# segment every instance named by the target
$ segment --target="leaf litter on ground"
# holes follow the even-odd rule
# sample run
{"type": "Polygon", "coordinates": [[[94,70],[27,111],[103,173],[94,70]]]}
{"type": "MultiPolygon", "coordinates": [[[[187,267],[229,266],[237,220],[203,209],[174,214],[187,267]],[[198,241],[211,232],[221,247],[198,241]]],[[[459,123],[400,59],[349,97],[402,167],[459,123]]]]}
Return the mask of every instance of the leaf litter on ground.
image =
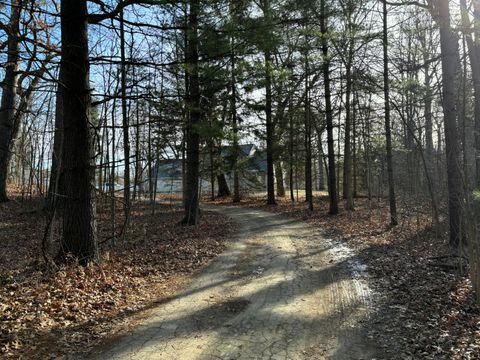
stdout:
{"type": "MultiPolygon", "coordinates": [[[[367,266],[370,284],[378,295],[374,303],[374,313],[362,324],[363,330],[370,338],[383,347],[389,359],[480,359],[480,307],[476,302],[471,283],[466,274],[455,268],[457,256],[448,245],[448,229],[444,215],[440,228],[435,231],[428,207],[419,201],[399,204],[400,225],[392,228],[389,224],[388,203],[382,199],[369,200],[365,198],[356,199],[355,212],[340,211],[336,216],[328,215],[329,205],[327,196],[315,198],[314,211],[310,212],[304,198],[293,203],[288,199],[278,199],[276,206],[267,205],[263,198],[254,197],[243,199],[239,206],[261,209],[308,222],[354,249],[360,261],[367,266]]],[[[214,203],[223,204],[231,202],[219,199],[214,203]]]]}
{"type": "MultiPolygon", "coordinates": [[[[111,216],[106,208],[100,206],[98,223],[99,239],[103,241],[101,262],[84,267],[72,264],[53,269],[45,265],[41,256],[40,244],[45,222],[44,215],[41,210],[31,212],[32,208],[41,209],[41,202],[33,201],[22,202],[15,198],[10,203],[0,205],[0,299],[0,357],[29,359],[56,358],[72,354],[84,354],[110,336],[134,323],[147,310],[172,295],[197,271],[224,250],[226,243],[235,232],[235,225],[231,219],[216,213],[203,212],[200,225],[193,227],[179,226],[183,213],[181,209],[173,205],[157,204],[153,215],[152,206],[137,201],[132,209],[130,226],[125,241],[118,237],[116,246],[111,246],[111,216]]],[[[122,208],[117,213],[117,224],[122,225],[122,208]]]]}

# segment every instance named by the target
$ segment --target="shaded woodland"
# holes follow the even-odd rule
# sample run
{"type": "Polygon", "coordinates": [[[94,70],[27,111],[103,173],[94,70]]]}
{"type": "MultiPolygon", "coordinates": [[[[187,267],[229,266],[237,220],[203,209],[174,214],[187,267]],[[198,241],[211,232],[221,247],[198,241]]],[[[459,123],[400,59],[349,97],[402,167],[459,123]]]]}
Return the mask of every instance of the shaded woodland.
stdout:
{"type": "MultiPolygon", "coordinates": [[[[157,235],[149,224],[138,230],[140,212],[152,224],[158,216],[174,217],[177,234],[193,231],[216,221],[227,224],[229,219],[215,219],[201,208],[202,200],[259,207],[268,204],[267,210],[319,221],[346,221],[366,213],[383,212],[376,224],[390,234],[415,236],[408,227],[416,218],[418,233],[428,230],[428,238],[444,246],[434,266],[461,275],[480,300],[480,238],[477,227],[480,214],[480,0],[300,0],[200,0],[180,1],[158,0],[0,0],[0,201],[8,213],[12,202],[21,206],[39,224],[29,257],[36,259],[31,268],[54,272],[66,266],[101,264],[109,254],[129,243],[129,237],[144,242],[157,235]],[[265,184],[251,205],[251,192],[241,185],[247,171],[241,155],[241,145],[255,143],[265,155],[265,184]],[[182,192],[161,195],[157,188],[160,162],[175,159],[181,161],[182,192]],[[181,219],[177,208],[165,216],[165,204],[181,203],[181,219]],[[231,152],[227,166],[222,155],[226,148],[231,152]],[[206,190],[201,179],[207,179],[211,188],[206,190]]],[[[218,244],[197,263],[202,264],[222,250],[218,244]]],[[[0,281],[5,286],[15,283],[8,275],[10,259],[0,281]]],[[[16,234],[11,219],[2,231],[16,234]]],[[[341,234],[363,235],[349,230],[341,234]]],[[[194,243],[196,236],[184,235],[194,243]]]]}

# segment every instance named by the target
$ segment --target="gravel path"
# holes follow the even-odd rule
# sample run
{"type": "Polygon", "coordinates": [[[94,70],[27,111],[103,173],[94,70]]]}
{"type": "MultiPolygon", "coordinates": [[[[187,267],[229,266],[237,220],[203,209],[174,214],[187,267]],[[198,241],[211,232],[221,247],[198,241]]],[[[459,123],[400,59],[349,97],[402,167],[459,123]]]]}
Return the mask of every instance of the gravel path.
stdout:
{"type": "Polygon", "coordinates": [[[348,249],[324,237],[310,225],[273,214],[251,209],[223,207],[207,207],[234,218],[240,225],[240,234],[225,252],[220,256],[171,301],[153,310],[150,317],[141,326],[106,349],[97,352],[94,358],[99,359],[274,359],[380,359],[375,346],[362,334],[360,323],[368,316],[370,292],[365,282],[358,273],[362,267],[356,262],[348,249]]]}

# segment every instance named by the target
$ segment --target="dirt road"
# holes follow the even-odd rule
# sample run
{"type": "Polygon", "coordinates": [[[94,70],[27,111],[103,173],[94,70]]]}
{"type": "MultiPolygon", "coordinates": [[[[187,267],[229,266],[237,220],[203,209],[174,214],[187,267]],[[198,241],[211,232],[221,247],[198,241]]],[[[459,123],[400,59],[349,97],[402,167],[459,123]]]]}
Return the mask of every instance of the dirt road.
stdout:
{"type": "Polygon", "coordinates": [[[376,351],[375,344],[369,342],[359,328],[359,323],[368,316],[370,292],[361,275],[362,265],[356,262],[351,252],[343,246],[326,238],[313,228],[305,223],[261,211],[241,208],[208,208],[232,216],[240,225],[240,233],[225,252],[219,257],[171,301],[158,307],[142,325],[131,333],[95,355],[97,359],[320,359],[372,359],[381,357],[376,351]]]}

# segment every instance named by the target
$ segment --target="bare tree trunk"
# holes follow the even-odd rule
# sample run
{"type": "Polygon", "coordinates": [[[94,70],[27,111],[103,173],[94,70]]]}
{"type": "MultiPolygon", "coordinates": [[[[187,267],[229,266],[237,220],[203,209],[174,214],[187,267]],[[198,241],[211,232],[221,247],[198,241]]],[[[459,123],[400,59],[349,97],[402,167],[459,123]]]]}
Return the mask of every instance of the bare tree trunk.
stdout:
{"type": "Polygon", "coordinates": [[[123,8],[120,12],[120,42],[121,62],[120,66],[121,76],[121,95],[122,117],[123,138],[124,154],[124,203],[125,225],[125,229],[128,227],[130,215],[130,195],[131,191],[130,174],[130,147],[129,124],[127,105],[126,93],[127,79],[125,42],[124,13],[123,8]]]}
{"type": "Polygon", "coordinates": [[[73,1],[61,0],[62,59],[61,63],[63,79],[62,97],[63,109],[64,137],[62,155],[62,173],[64,196],[63,225],[63,233],[59,258],[64,261],[71,256],[83,265],[98,258],[95,217],[95,203],[93,193],[94,171],[91,136],[89,127],[90,109],[90,95],[87,8],[87,0],[81,0],[73,1]]]}
{"type": "Polygon", "coordinates": [[[214,150],[214,144],[213,140],[211,140],[209,145],[210,165],[210,175],[211,195],[211,200],[214,201],[215,199],[215,169],[214,150]]]}
{"type": "Polygon", "coordinates": [[[450,238],[450,245],[455,248],[459,246],[461,238],[462,198],[462,181],[460,157],[460,150],[458,141],[456,96],[458,89],[458,81],[459,53],[457,36],[451,28],[450,19],[449,0],[438,0],[435,4],[435,8],[437,19],[440,29],[440,43],[442,56],[441,60],[442,64],[444,128],[447,159],[447,167],[449,210],[450,238]]]}
{"type": "Polygon", "coordinates": [[[154,170],[154,166],[152,166],[153,160],[154,159],[152,149],[152,136],[151,113],[151,104],[152,103],[148,102],[148,143],[147,147],[148,165],[148,182],[149,200],[150,204],[153,204],[153,198],[154,184],[153,180],[154,176],[153,174],[154,170]]]}
{"type": "MultiPolygon", "coordinates": [[[[324,129],[319,129],[317,125],[316,129],[317,137],[318,159],[318,190],[320,191],[324,191],[325,189],[325,179],[324,154],[322,142],[322,130],[324,129]]],[[[327,172],[328,174],[328,168],[326,168],[327,172]]]]}
{"type": "Polygon", "coordinates": [[[19,26],[21,10],[21,0],[11,0],[11,13],[8,25],[7,54],[7,62],[5,68],[5,74],[3,82],[1,102],[0,105],[0,202],[7,202],[8,198],[6,190],[8,171],[8,166],[11,155],[11,143],[14,136],[15,126],[14,122],[15,108],[15,100],[18,82],[19,48],[20,41],[19,26]]]}
{"type": "Polygon", "coordinates": [[[274,159],[273,155],[274,137],[274,128],[272,116],[272,82],[271,73],[272,59],[269,49],[265,53],[265,68],[266,90],[266,103],[265,107],[266,119],[266,132],[267,154],[267,204],[272,205],[276,205],[274,182],[275,184],[274,175],[274,159]]]}
{"type": "Polygon", "coordinates": [[[475,38],[473,44],[471,44],[472,50],[470,50],[471,56],[471,62],[474,91],[474,105],[475,133],[476,172],[475,177],[475,187],[480,189],[480,0],[472,0],[474,12],[474,30],[475,38]]]}
{"type": "Polygon", "coordinates": [[[140,192],[141,188],[140,183],[142,176],[142,167],[140,145],[141,130],[140,123],[140,112],[139,101],[137,101],[135,105],[136,119],[136,123],[135,128],[136,126],[135,150],[135,170],[134,179],[133,198],[134,202],[138,197],[139,199],[141,195],[140,192]]]}
{"type": "Polygon", "coordinates": [[[62,173],[61,169],[61,165],[63,142],[63,106],[62,83],[64,82],[62,74],[62,66],[60,69],[58,76],[58,80],[56,96],[55,113],[55,122],[54,141],[52,157],[52,162],[49,187],[47,198],[47,207],[52,211],[54,206],[61,207],[61,199],[55,195],[64,192],[61,188],[61,183],[60,174],[62,173]]]}
{"type": "Polygon", "coordinates": [[[276,188],[277,196],[280,197],[285,197],[285,193],[284,178],[283,173],[282,164],[280,160],[275,161],[275,168],[276,188]]]}
{"type": "Polygon", "coordinates": [[[218,197],[227,197],[231,195],[230,190],[228,186],[228,184],[225,177],[225,175],[222,171],[222,173],[217,175],[218,189],[218,197]]]}
{"type": "Polygon", "coordinates": [[[190,0],[190,11],[189,15],[187,36],[188,40],[187,55],[189,87],[187,103],[189,110],[188,122],[186,128],[186,144],[187,148],[186,171],[185,208],[185,216],[182,222],[187,225],[196,225],[198,222],[199,206],[199,183],[200,137],[197,128],[200,123],[201,116],[200,111],[200,99],[199,70],[198,65],[199,61],[198,44],[198,17],[200,9],[200,0],[190,0]]]}
{"type": "Polygon", "coordinates": [[[289,182],[290,198],[293,203],[295,201],[294,190],[294,166],[293,168],[294,160],[294,139],[293,116],[293,106],[291,98],[289,101],[289,182]]]}
{"type": "MultiPolygon", "coordinates": [[[[425,63],[424,70],[424,84],[425,90],[424,107],[425,129],[425,154],[428,172],[430,177],[432,177],[434,170],[434,158],[433,135],[433,126],[432,111],[433,93],[431,85],[431,68],[429,62],[430,54],[428,50],[428,45],[427,41],[431,41],[429,37],[427,40],[427,29],[420,32],[420,40],[422,47],[422,52],[423,62],[425,63]]],[[[432,185],[435,189],[435,182],[432,182],[432,185]]]]}
{"type": "Polygon", "coordinates": [[[398,222],[396,205],[395,188],[393,168],[392,142],[391,131],[390,108],[389,70],[388,57],[388,23],[387,0],[383,0],[383,45],[384,85],[385,116],[386,151],[387,155],[387,167],[389,190],[390,220],[391,226],[396,226],[398,222]]]}
{"type": "MultiPolygon", "coordinates": [[[[265,104],[266,126],[267,176],[267,204],[272,205],[276,205],[275,196],[274,162],[274,125],[272,117],[272,54],[268,44],[266,43],[264,53],[265,79],[265,104]]],[[[264,17],[268,23],[271,19],[270,0],[263,0],[262,2],[264,17]]]]}
{"type": "Polygon", "coordinates": [[[346,200],[346,209],[351,211],[354,210],[353,189],[352,153],[352,144],[351,135],[352,131],[351,116],[351,106],[352,84],[352,62],[353,54],[352,45],[349,45],[349,54],[347,55],[346,72],[346,89],[345,93],[346,97],[345,102],[345,133],[344,140],[345,138],[344,151],[344,181],[343,185],[344,191],[344,197],[346,200]]]}
{"type": "Polygon", "coordinates": [[[311,132],[312,134],[311,113],[310,105],[309,86],[310,86],[309,81],[308,73],[309,69],[308,62],[308,51],[306,57],[306,70],[307,74],[305,82],[306,89],[305,90],[305,194],[308,205],[309,210],[312,211],[313,209],[313,197],[312,174],[312,139],[311,132]]]}
{"type": "MultiPolygon", "coordinates": [[[[238,162],[240,153],[239,140],[239,134],[237,114],[237,105],[236,76],[236,65],[235,42],[233,34],[230,38],[230,47],[231,83],[230,112],[233,134],[233,202],[236,203],[240,202],[240,180],[238,162]]],[[[229,2],[230,10],[230,16],[232,20],[236,17],[235,1],[229,2]]]]}
{"type": "Polygon", "coordinates": [[[334,140],[333,131],[333,113],[331,100],[330,69],[330,61],[328,47],[328,39],[327,35],[328,33],[326,7],[326,0],[321,0],[321,23],[322,43],[323,65],[322,67],[324,80],[325,105],[326,115],[327,140],[328,150],[328,184],[330,203],[329,213],[332,215],[338,214],[338,203],[337,184],[335,158],[334,140]]]}

